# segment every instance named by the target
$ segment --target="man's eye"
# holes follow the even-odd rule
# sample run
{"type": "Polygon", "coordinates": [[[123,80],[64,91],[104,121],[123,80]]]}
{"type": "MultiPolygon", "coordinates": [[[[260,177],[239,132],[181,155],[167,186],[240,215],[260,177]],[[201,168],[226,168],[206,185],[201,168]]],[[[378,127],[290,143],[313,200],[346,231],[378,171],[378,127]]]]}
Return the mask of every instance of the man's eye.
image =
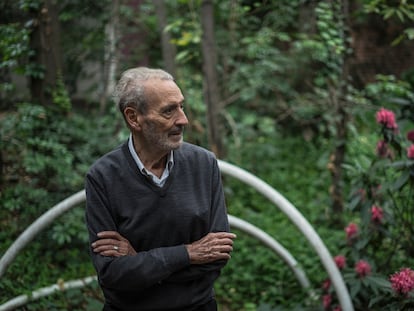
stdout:
{"type": "Polygon", "coordinates": [[[181,105],[176,105],[168,107],[165,107],[162,111],[163,114],[169,116],[170,116],[176,113],[181,109],[182,110],[184,110],[184,105],[183,105],[179,104],[181,105]]]}

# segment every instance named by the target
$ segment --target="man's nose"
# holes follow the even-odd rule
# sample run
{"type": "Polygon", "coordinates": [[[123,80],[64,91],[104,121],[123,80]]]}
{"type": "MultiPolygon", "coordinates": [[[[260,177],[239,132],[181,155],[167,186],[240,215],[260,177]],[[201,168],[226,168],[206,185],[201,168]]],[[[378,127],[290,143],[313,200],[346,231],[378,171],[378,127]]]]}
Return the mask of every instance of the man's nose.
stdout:
{"type": "Polygon", "coordinates": [[[178,125],[180,125],[184,126],[188,124],[188,120],[185,113],[183,109],[181,108],[178,113],[179,113],[178,117],[176,121],[177,126],[178,125]]]}

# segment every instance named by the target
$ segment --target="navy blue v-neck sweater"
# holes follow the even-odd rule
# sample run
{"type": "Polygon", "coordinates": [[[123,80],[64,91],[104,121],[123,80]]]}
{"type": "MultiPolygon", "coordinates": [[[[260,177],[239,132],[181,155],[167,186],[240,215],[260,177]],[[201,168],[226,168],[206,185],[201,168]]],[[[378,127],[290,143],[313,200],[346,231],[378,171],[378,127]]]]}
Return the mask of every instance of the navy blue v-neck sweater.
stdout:
{"type": "Polygon", "coordinates": [[[219,168],[214,154],[200,147],[186,143],[174,152],[174,166],[164,186],[159,188],[140,172],[129,151],[127,142],[101,158],[94,163],[87,174],[85,183],[87,197],[86,220],[91,244],[97,239],[97,232],[110,230],[117,231],[128,240],[137,252],[136,256],[108,257],[90,252],[105,298],[105,310],[141,311],[158,310],[190,310],[209,301],[213,296],[213,284],[226,262],[222,261],[201,265],[191,265],[185,245],[198,240],[210,232],[229,231],[226,209],[219,168]]]}

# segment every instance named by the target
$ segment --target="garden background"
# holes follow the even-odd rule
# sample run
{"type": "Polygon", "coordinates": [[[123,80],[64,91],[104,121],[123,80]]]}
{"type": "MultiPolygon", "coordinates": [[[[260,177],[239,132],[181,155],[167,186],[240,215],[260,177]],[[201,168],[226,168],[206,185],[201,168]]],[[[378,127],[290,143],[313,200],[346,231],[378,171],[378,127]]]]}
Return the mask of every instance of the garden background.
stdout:
{"type": "MultiPolygon", "coordinates": [[[[262,179],[280,192],[307,218],[333,255],[349,290],[355,310],[414,310],[414,56],[414,4],[407,0],[260,0],[192,1],[94,0],[1,0],[0,7],[0,249],[1,256],[23,230],[52,206],[83,188],[84,175],[93,161],[125,140],[128,135],[121,116],[112,104],[111,93],[114,83],[124,69],[141,65],[164,68],[175,76],[186,98],[186,112],[190,121],[184,139],[214,151],[219,158],[243,168],[262,179]]],[[[285,215],[253,189],[226,176],[224,182],[229,213],[248,221],[264,230],[286,247],[298,261],[312,283],[313,294],[304,291],[283,261],[256,240],[239,231],[232,258],[215,287],[221,311],[286,310],[340,310],[337,298],[319,259],[306,241],[285,215]]],[[[33,241],[17,258],[0,279],[0,305],[19,294],[27,294],[38,288],[95,274],[88,256],[87,238],[81,205],[63,216],[33,241]]],[[[18,310],[102,310],[102,294],[94,282],[83,289],[71,290],[32,302],[18,310]]]]}

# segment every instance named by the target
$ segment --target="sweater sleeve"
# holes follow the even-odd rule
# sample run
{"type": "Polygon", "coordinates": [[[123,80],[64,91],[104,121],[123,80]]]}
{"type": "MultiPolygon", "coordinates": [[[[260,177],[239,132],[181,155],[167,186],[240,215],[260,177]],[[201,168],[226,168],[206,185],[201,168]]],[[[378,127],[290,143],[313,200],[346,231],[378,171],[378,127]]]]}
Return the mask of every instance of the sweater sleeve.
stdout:
{"type": "MultiPolygon", "coordinates": [[[[214,157],[210,174],[212,174],[211,193],[212,198],[211,202],[210,225],[209,232],[229,232],[229,228],[226,205],[220,172],[217,161],[214,157]]],[[[198,279],[207,275],[207,274],[214,279],[218,277],[222,268],[227,264],[227,260],[221,260],[212,263],[199,265],[191,265],[172,274],[166,281],[173,282],[183,282],[198,279]]]]}
{"type": "MultiPolygon", "coordinates": [[[[119,290],[144,289],[153,285],[161,282],[166,279],[175,272],[182,269],[190,264],[188,254],[184,245],[157,248],[147,251],[139,252],[133,256],[111,257],[104,256],[94,253],[90,250],[93,264],[96,270],[101,285],[107,288],[115,288],[119,290]]],[[[97,240],[97,233],[104,230],[110,230],[117,231],[116,221],[111,213],[104,188],[93,178],[91,174],[87,174],[85,185],[87,199],[86,204],[86,222],[89,234],[89,241],[92,243],[97,240]]]]}

